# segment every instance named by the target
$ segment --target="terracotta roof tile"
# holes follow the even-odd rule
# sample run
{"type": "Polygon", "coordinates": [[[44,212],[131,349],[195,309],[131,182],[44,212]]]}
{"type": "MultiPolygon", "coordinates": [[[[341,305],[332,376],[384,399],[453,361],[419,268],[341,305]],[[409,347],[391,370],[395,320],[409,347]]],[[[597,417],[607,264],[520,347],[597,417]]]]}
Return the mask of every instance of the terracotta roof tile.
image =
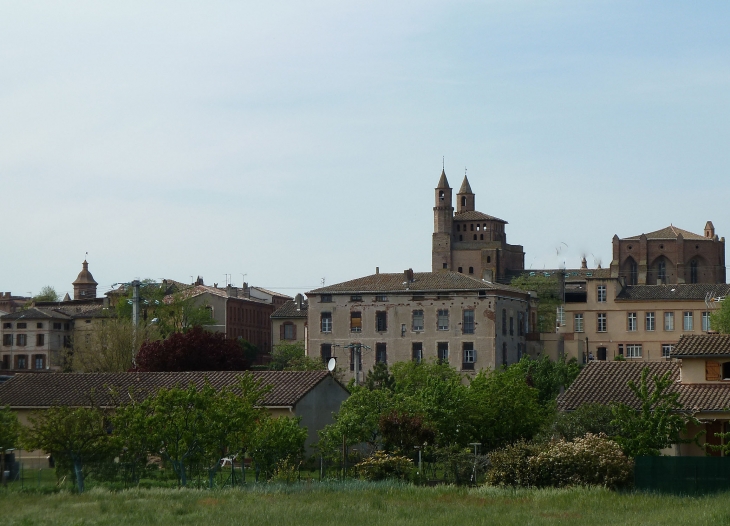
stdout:
{"type": "Polygon", "coordinates": [[[414,273],[414,280],[407,284],[403,273],[379,273],[313,290],[306,294],[351,293],[409,292],[448,291],[471,291],[488,290],[526,293],[519,289],[504,285],[500,285],[472,278],[463,274],[448,271],[414,273]]]}
{"type": "Polygon", "coordinates": [[[726,334],[704,334],[702,335],[682,335],[677,344],[671,352],[671,357],[730,356],[730,335],[726,334]]]}
{"type": "MultiPolygon", "coordinates": [[[[681,232],[684,239],[699,240],[711,240],[705,237],[671,225],[659,230],[645,234],[648,239],[676,239],[681,232]]],[[[640,235],[624,238],[626,240],[639,240],[640,235]]]]}
{"type": "Polygon", "coordinates": [[[272,385],[272,389],[265,397],[262,405],[270,407],[275,406],[293,406],[307,393],[328,375],[328,371],[272,371],[218,372],[205,372],[88,373],[30,373],[17,375],[12,379],[0,385],[0,406],[7,405],[14,407],[49,407],[53,405],[83,406],[89,405],[90,393],[94,393],[95,402],[102,406],[112,406],[115,402],[111,392],[113,388],[122,397],[126,396],[130,389],[142,396],[162,388],[177,386],[185,387],[192,383],[198,386],[202,386],[207,378],[216,389],[228,386],[234,386],[241,375],[248,374],[265,385],[272,385]]]}
{"type": "Polygon", "coordinates": [[[454,221],[495,221],[503,223],[508,225],[507,221],[498,218],[481,212],[475,211],[463,211],[465,212],[456,213],[454,216],[454,221]]]}
{"type": "Polygon", "coordinates": [[[628,380],[640,381],[642,369],[648,368],[651,375],[663,375],[668,371],[673,382],[671,389],[679,394],[679,401],[686,410],[697,412],[727,411],[730,407],[730,384],[679,384],[681,364],[677,361],[649,362],[637,362],[621,361],[619,362],[591,362],[584,368],[571,386],[558,399],[558,409],[565,411],[571,411],[586,403],[595,403],[608,404],[618,402],[623,403],[635,408],[639,408],[639,401],[627,385],[628,380]]]}
{"type": "Polygon", "coordinates": [[[730,294],[730,284],[674,284],[672,285],[641,285],[627,286],[617,295],[616,300],[623,300],[634,301],[643,300],[702,300],[720,297],[724,297],[730,294]]]}
{"type": "Polygon", "coordinates": [[[301,318],[306,319],[308,311],[308,301],[304,299],[301,309],[298,309],[295,301],[291,300],[285,303],[271,315],[271,318],[301,318]]]}
{"type": "Polygon", "coordinates": [[[42,319],[59,319],[68,320],[72,318],[68,315],[53,309],[39,308],[33,307],[28,309],[18,311],[2,316],[2,320],[16,320],[27,319],[31,320],[42,319]]]}

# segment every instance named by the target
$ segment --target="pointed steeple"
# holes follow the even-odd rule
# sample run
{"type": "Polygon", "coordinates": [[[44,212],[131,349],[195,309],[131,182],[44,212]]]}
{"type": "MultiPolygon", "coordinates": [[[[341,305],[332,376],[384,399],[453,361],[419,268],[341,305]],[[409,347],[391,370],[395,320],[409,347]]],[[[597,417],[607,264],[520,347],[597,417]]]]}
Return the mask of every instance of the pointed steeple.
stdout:
{"type": "Polygon", "coordinates": [[[445,170],[443,169],[438,183],[437,188],[450,188],[448,181],[446,177],[445,170]]]}
{"type": "Polygon", "coordinates": [[[471,194],[473,193],[470,186],[467,176],[465,174],[465,176],[459,191],[459,194],[471,194]]]}

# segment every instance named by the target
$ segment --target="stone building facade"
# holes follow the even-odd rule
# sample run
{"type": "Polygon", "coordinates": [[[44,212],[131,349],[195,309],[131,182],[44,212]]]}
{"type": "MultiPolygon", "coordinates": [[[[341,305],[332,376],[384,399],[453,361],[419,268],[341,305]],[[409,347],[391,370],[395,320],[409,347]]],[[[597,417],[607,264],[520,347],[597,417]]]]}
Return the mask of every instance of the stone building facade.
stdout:
{"type": "Polygon", "coordinates": [[[289,300],[280,307],[271,315],[272,327],[272,347],[275,347],[281,343],[291,343],[302,342],[304,345],[306,354],[308,323],[307,315],[308,311],[308,301],[304,299],[301,294],[297,294],[294,300],[289,300]]]}
{"type": "Polygon", "coordinates": [[[354,377],[356,348],[360,347],[361,370],[366,373],[378,362],[389,364],[404,361],[438,360],[447,362],[459,370],[471,374],[483,369],[489,370],[518,361],[526,350],[526,336],[530,329],[530,311],[535,306],[529,293],[511,287],[498,285],[447,270],[419,273],[409,270],[402,273],[376,274],[325,287],[308,292],[308,356],[326,361],[333,357],[337,359],[337,366],[347,380],[354,377]]]}
{"type": "Polygon", "coordinates": [[[623,278],[628,285],[646,285],[685,283],[702,283],[709,284],[726,282],[725,256],[725,238],[719,238],[715,233],[714,225],[709,220],[705,226],[703,235],[696,234],[671,225],[656,232],[620,239],[615,235],[613,239],[613,253],[611,265],[611,276],[615,278],[623,278]]]}
{"type": "Polygon", "coordinates": [[[504,280],[508,272],[524,269],[524,251],[522,246],[508,244],[505,229],[508,222],[475,210],[475,195],[472,191],[466,175],[456,197],[457,207],[453,210],[452,191],[443,170],[435,192],[434,221],[434,231],[432,239],[432,271],[447,270],[454,271],[491,282],[504,280]]]}

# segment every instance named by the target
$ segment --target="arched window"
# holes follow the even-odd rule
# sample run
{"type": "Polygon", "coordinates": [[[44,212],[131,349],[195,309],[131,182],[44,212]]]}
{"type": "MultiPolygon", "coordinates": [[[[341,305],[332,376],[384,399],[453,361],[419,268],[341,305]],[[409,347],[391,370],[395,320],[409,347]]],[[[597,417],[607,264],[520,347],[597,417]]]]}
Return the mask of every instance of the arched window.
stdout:
{"type": "Polygon", "coordinates": [[[694,284],[698,282],[698,264],[697,260],[692,260],[690,264],[690,283],[694,284]]]}
{"type": "Polygon", "coordinates": [[[474,269],[473,267],[469,267],[469,274],[473,274],[474,273],[474,269]]]}
{"type": "Polygon", "coordinates": [[[466,201],[467,201],[466,197],[462,196],[461,201],[461,203],[462,207],[466,206],[466,201]]]}
{"type": "Polygon", "coordinates": [[[660,283],[665,283],[666,281],[666,263],[663,259],[659,261],[657,268],[657,278],[660,283]]]}
{"type": "Polygon", "coordinates": [[[444,191],[440,191],[439,194],[439,200],[441,201],[445,200],[444,199],[445,194],[444,191]]]}

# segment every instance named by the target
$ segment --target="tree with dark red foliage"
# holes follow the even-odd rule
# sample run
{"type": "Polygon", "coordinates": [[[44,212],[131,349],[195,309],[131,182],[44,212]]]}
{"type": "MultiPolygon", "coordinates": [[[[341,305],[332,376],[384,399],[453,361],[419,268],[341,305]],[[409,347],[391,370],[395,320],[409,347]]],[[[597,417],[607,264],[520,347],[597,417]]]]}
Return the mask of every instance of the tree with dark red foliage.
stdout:
{"type": "Polygon", "coordinates": [[[407,455],[411,454],[415,446],[421,447],[425,444],[433,444],[435,439],[436,433],[434,429],[425,422],[424,418],[420,415],[416,415],[394,409],[387,413],[380,416],[379,423],[379,429],[384,442],[384,446],[387,451],[399,451],[407,455]]]}
{"type": "Polygon", "coordinates": [[[224,334],[209,332],[198,326],[184,333],[174,333],[165,340],[145,342],[141,347],[136,359],[136,371],[150,372],[207,371],[242,371],[250,368],[250,363],[247,359],[242,345],[235,340],[226,339],[224,334]]]}

